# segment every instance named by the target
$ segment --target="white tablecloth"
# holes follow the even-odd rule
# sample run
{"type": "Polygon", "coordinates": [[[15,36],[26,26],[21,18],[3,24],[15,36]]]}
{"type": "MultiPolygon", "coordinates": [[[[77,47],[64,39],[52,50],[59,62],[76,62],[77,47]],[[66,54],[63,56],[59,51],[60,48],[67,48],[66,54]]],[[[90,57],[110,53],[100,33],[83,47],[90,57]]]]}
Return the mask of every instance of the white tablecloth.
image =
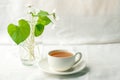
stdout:
{"type": "Polygon", "coordinates": [[[20,52],[18,52],[18,46],[4,45],[0,45],[0,80],[120,80],[120,44],[103,44],[99,45],[66,45],[62,46],[54,45],[40,45],[40,47],[39,48],[42,55],[40,56],[44,58],[46,55],[47,51],[52,50],[50,49],[55,49],[59,47],[62,48],[67,48],[75,49],[82,52],[87,63],[87,67],[79,73],[65,76],[59,76],[55,75],[47,74],[44,73],[39,70],[37,65],[33,66],[23,66],[21,63],[19,56],[20,52]]]}

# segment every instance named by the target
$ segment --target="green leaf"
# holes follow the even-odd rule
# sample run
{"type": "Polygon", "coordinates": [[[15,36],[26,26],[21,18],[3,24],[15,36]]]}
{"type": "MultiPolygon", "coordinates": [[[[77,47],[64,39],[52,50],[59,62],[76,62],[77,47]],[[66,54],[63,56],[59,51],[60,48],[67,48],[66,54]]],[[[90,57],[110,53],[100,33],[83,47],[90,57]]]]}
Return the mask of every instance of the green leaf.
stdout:
{"type": "Polygon", "coordinates": [[[36,24],[35,29],[35,33],[34,33],[36,37],[40,36],[43,32],[44,30],[44,26],[40,24],[36,24]]]}
{"type": "Polygon", "coordinates": [[[40,24],[42,24],[44,26],[48,25],[51,21],[48,16],[50,14],[48,12],[41,10],[40,11],[38,14],[38,19],[37,23],[40,24]]]}
{"type": "Polygon", "coordinates": [[[19,20],[18,24],[19,22],[19,25],[18,26],[13,24],[9,24],[8,27],[8,32],[13,41],[17,44],[19,44],[25,40],[26,40],[30,33],[30,26],[28,22],[26,20],[23,19],[19,20]]]}
{"type": "Polygon", "coordinates": [[[47,16],[39,16],[38,21],[36,21],[40,24],[44,25],[44,26],[48,25],[51,21],[47,16]]]}
{"type": "Polygon", "coordinates": [[[48,16],[50,14],[48,12],[41,10],[40,11],[38,14],[38,16],[48,16]]]}

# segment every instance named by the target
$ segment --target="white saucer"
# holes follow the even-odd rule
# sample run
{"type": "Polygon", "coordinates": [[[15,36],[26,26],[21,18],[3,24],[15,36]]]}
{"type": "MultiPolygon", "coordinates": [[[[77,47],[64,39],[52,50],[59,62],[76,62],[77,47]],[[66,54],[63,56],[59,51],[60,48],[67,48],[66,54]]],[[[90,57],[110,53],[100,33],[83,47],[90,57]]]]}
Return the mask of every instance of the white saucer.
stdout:
{"type": "Polygon", "coordinates": [[[47,73],[57,75],[67,75],[76,73],[81,71],[82,70],[86,67],[86,65],[85,61],[81,61],[80,64],[72,69],[68,70],[69,71],[60,72],[49,69],[49,67],[47,59],[43,59],[45,60],[41,60],[39,63],[39,69],[44,72],[47,73]]]}

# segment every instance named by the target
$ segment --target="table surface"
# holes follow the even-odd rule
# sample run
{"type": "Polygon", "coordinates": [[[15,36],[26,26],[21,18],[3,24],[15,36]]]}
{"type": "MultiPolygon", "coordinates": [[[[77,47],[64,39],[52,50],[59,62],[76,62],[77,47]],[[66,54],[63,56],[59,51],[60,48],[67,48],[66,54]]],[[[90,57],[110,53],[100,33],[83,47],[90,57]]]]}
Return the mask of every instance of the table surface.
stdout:
{"type": "Polygon", "coordinates": [[[0,80],[43,80],[41,79],[46,80],[120,80],[120,44],[103,44],[99,45],[39,45],[40,55],[41,59],[45,58],[46,57],[46,53],[50,50],[54,49],[58,49],[62,48],[67,49],[74,49],[78,51],[82,52],[84,59],[87,63],[87,67],[80,72],[75,74],[65,76],[61,76],[48,74],[42,72],[38,69],[38,65],[30,66],[26,66],[22,65],[19,57],[20,51],[19,53],[19,48],[18,46],[10,45],[0,45],[0,80]]]}

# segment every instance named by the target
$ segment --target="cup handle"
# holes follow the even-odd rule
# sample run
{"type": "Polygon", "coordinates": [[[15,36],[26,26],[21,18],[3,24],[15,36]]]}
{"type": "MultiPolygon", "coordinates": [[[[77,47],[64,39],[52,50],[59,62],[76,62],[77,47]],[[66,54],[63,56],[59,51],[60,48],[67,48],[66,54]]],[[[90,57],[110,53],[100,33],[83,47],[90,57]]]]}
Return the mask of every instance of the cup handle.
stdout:
{"type": "Polygon", "coordinates": [[[78,58],[75,62],[72,67],[73,67],[77,66],[80,61],[81,61],[82,57],[82,53],[81,52],[77,52],[75,55],[75,59],[78,55],[78,58]]]}

